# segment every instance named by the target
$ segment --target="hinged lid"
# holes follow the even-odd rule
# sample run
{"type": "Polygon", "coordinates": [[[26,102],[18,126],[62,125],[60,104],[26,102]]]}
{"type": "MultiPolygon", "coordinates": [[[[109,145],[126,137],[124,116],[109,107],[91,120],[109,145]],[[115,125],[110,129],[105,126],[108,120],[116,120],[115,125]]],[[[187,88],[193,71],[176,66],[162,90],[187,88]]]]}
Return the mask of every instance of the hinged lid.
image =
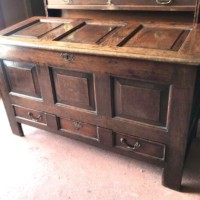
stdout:
{"type": "Polygon", "coordinates": [[[53,18],[47,18],[35,17],[8,28],[0,32],[0,56],[3,60],[4,57],[8,59],[14,53],[8,53],[9,47],[10,45],[40,49],[51,50],[58,52],[60,56],[67,55],[63,57],[73,64],[72,58],[70,53],[104,56],[109,57],[116,57],[138,59],[156,61],[168,62],[195,65],[200,65],[200,25],[194,26],[192,24],[170,23],[164,23],[141,21],[136,22],[134,21],[103,21],[93,20],[75,19],[53,18]]]}

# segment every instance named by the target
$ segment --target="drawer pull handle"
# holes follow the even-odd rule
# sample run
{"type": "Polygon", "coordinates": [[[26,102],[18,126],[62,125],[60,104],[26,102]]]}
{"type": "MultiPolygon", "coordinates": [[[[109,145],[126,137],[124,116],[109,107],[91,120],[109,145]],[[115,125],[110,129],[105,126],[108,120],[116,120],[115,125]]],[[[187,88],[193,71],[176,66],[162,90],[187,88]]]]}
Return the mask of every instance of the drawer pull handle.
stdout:
{"type": "Polygon", "coordinates": [[[72,123],[74,127],[76,130],[80,130],[83,126],[83,123],[79,121],[73,121],[72,123]]]}
{"type": "Polygon", "coordinates": [[[74,55],[72,54],[65,53],[61,53],[61,57],[65,60],[69,62],[72,62],[74,58],[74,55]]]}
{"type": "Polygon", "coordinates": [[[156,0],[156,3],[162,5],[167,5],[172,3],[172,0],[156,0]]]}
{"type": "Polygon", "coordinates": [[[120,138],[121,145],[122,144],[127,146],[125,147],[131,151],[133,151],[137,149],[141,146],[139,143],[140,142],[137,142],[133,145],[128,144],[126,139],[124,138],[120,138]]]}
{"type": "Polygon", "coordinates": [[[113,5],[112,0],[107,0],[107,5],[112,5],[112,3],[113,5]]]}
{"type": "Polygon", "coordinates": [[[63,0],[63,2],[65,2],[67,4],[71,4],[72,2],[72,0],[63,0]]]}
{"type": "Polygon", "coordinates": [[[30,119],[36,122],[39,122],[37,121],[41,120],[42,116],[40,115],[39,114],[36,118],[33,114],[34,113],[28,112],[28,117],[29,115],[30,119]]]}

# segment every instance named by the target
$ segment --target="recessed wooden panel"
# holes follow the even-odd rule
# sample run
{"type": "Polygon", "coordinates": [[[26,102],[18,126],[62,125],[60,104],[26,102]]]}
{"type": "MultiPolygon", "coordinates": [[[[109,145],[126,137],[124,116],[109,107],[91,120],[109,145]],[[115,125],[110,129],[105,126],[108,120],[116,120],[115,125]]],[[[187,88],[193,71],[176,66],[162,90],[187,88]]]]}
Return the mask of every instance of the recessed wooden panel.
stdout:
{"type": "Polygon", "coordinates": [[[38,38],[48,32],[60,26],[61,25],[63,24],[61,23],[45,22],[40,22],[36,23],[25,28],[19,31],[14,33],[12,36],[23,37],[38,38]]]}
{"type": "Polygon", "coordinates": [[[171,50],[175,43],[183,33],[185,31],[181,29],[157,28],[153,27],[143,27],[140,31],[129,40],[128,41],[124,46],[129,47],[135,47],[150,48],[154,49],[171,50]]]}
{"type": "Polygon", "coordinates": [[[81,108],[92,110],[94,110],[95,106],[94,105],[94,95],[93,78],[92,74],[88,74],[79,72],[75,72],[64,70],[53,70],[54,83],[55,87],[55,91],[57,102],[68,105],[75,106],[81,108]]]}
{"type": "Polygon", "coordinates": [[[40,38],[43,40],[60,40],[58,39],[62,38],[67,35],[79,28],[85,24],[85,22],[80,21],[76,20],[78,21],[74,21],[69,23],[65,23],[61,25],[57,28],[52,30],[45,34],[40,38]]]}
{"type": "Polygon", "coordinates": [[[97,127],[94,125],[89,124],[82,122],[71,119],[61,118],[59,118],[60,128],[63,131],[69,132],[69,133],[78,135],[89,138],[93,139],[97,139],[97,127]]]}
{"type": "Polygon", "coordinates": [[[164,125],[166,124],[166,119],[168,102],[169,88],[168,86],[149,83],[130,80],[125,79],[115,78],[113,81],[114,89],[113,87],[114,97],[114,115],[117,116],[128,119],[149,123],[151,124],[164,125]]]}
{"type": "Polygon", "coordinates": [[[16,62],[8,61],[3,61],[10,88],[11,91],[14,92],[31,96],[37,97],[41,97],[40,89],[38,81],[36,66],[36,65],[29,63],[16,62]]]}
{"type": "Polygon", "coordinates": [[[113,31],[116,27],[114,26],[97,25],[93,24],[88,24],[77,30],[71,34],[63,38],[61,41],[68,42],[80,43],[93,44],[97,43],[108,34],[108,33],[113,31]]]}

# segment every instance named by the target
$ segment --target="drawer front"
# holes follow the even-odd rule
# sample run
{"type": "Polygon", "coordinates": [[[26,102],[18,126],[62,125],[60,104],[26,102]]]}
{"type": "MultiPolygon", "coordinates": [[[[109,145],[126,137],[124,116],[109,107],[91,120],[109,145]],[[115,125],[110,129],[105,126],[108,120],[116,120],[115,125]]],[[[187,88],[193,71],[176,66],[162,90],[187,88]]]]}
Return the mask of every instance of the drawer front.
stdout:
{"type": "Polygon", "coordinates": [[[89,124],[79,121],[78,121],[71,119],[63,118],[59,118],[59,122],[60,130],[64,132],[68,132],[68,133],[84,137],[96,140],[98,140],[97,127],[97,126],[89,124]]]}
{"type": "Polygon", "coordinates": [[[14,106],[14,109],[16,117],[19,118],[25,119],[35,122],[43,124],[47,124],[46,113],[39,111],[27,108],[16,106],[14,106]]]}
{"type": "Polygon", "coordinates": [[[168,5],[195,5],[195,0],[147,0],[149,1],[143,0],[102,0],[104,1],[100,0],[48,0],[48,4],[51,5],[145,5],[163,5],[161,6],[168,5]]]}
{"type": "Polygon", "coordinates": [[[126,151],[137,154],[154,159],[158,159],[159,160],[164,161],[165,157],[165,145],[147,140],[136,137],[128,136],[124,134],[116,133],[115,134],[115,147],[120,149],[124,151],[126,151]]]}
{"type": "Polygon", "coordinates": [[[58,128],[57,117],[55,115],[41,111],[36,110],[19,106],[17,105],[13,105],[13,110],[14,108],[15,115],[18,121],[21,123],[31,122],[31,126],[32,124],[33,126],[37,124],[43,125],[54,130],[58,130],[58,128]]]}
{"type": "Polygon", "coordinates": [[[51,5],[105,5],[107,1],[105,0],[48,0],[48,4],[51,5]]]}
{"type": "Polygon", "coordinates": [[[163,5],[161,6],[168,5],[195,5],[195,0],[147,0],[149,1],[143,0],[112,0],[112,3],[118,5],[163,5]]]}

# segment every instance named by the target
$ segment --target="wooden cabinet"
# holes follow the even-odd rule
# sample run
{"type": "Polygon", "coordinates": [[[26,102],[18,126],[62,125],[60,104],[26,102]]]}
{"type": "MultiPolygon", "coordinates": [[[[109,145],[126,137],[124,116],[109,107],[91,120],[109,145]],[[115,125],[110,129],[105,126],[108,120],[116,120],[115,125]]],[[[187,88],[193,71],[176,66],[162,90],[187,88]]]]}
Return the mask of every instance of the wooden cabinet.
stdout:
{"type": "MultiPolygon", "coordinates": [[[[0,79],[2,95],[13,133],[23,136],[22,123],[26,124],[80,140],[118,153],[151,162],[164,168],[163,177],[163,185],[175,189],[180,189],[182,174],[187,145],[190,123],[193,119],[190,115],[196,91],[194,91],[196,79],[200,62],[200,32],[199,25],[194,26],[190,23],[140,21],[128,21],[94,20],[34,17],[4,30],[0,32],[0,56],[1,60],[0,79]]],[[[178,5],[193,5],[194,1],[172,1],[178,5]]],[[[113,1],[114,4],[131,4],[138,3],[138,1],[113,1]]],[[[60,4],[65,5],[67,1],[60,1],[48,0],[49,5],[60,4]]],[[[90,4],[92,1],[73,1],[72,4],[90,4]]],[[[97,5],[107,3],[102,1],[93,2],[97,5]]],[[[146,1],[140,1],[141,5],[146,5],[146,1]]],[[[154,5],[155,1],[149,1],[149,5],[154,5]]]]}

